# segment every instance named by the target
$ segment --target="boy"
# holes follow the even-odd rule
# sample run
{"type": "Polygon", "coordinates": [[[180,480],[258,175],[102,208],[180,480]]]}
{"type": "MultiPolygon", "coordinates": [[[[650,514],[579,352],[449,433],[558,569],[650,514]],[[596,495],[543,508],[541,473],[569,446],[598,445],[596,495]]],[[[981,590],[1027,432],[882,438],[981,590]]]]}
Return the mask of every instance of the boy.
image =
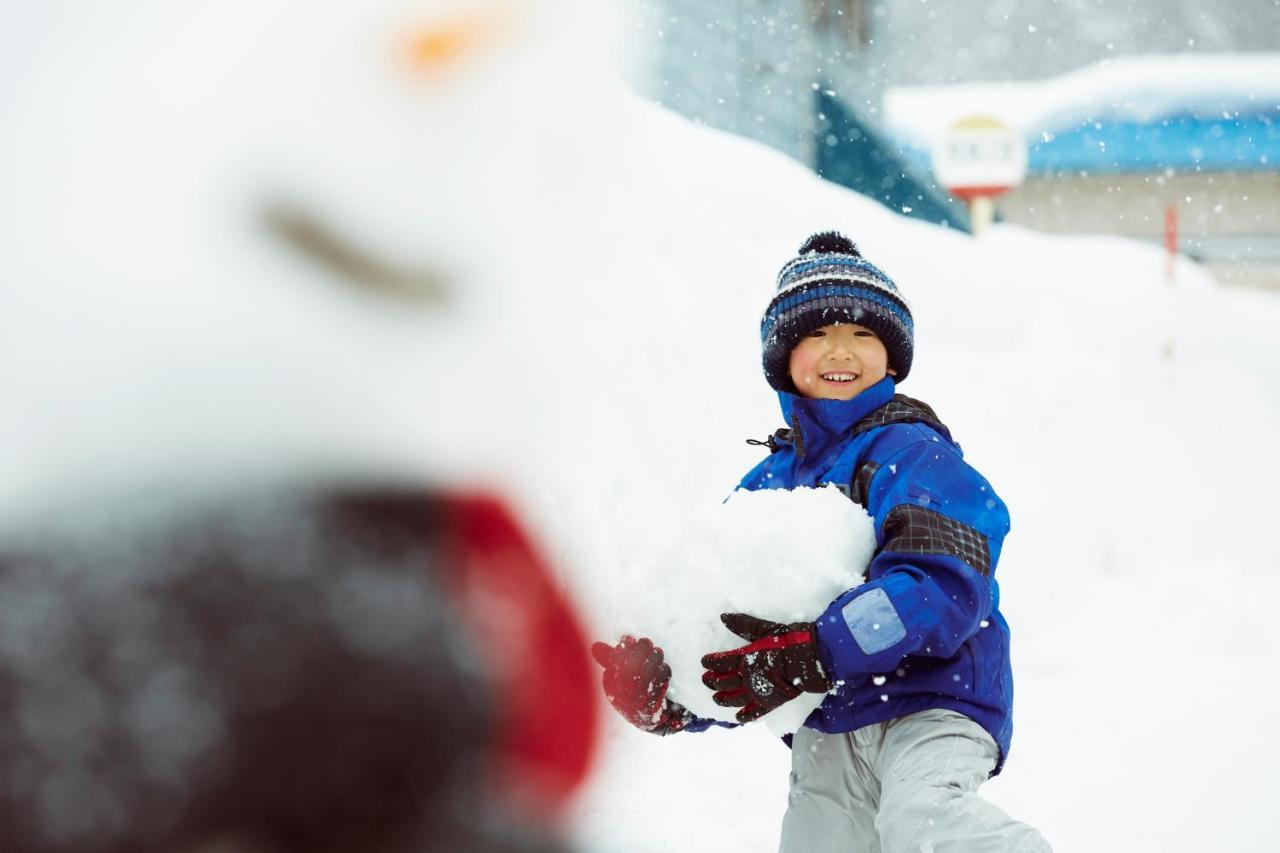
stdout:
{"type": "MultiPolygon", "coordinates": [[[[777,624],[738,612],[720,618],[746,645],[705,655],[703,680],[721,706],[738,708],[738,722],[751,722],[806,691],[828,694],[793,737],[791,791],[782,830],[781,853],[853,851],[1048,851],[1039,833],[976,796],[978,784],[1001,769],[1010,744],[1012,691],[1008,627],[999,610],[994,570],[1009,523],[1006,508],[985,479],[963,461],[960,449],[930,407],[894,392],[913,364],[913,319],[895,285],[842,235],[832,232],[811,236],[784,269],[762,322],[763,372],[778,394],[789,426],[767,440],[772,453],[743,478],[740,489],[837,486],[873,516],[878,544],[862,585],[842,594],[810,623],[777,624]]],[[[626,637],[616,646],[594,645],[610,701],[632,724],[657,735],[712,726],[664,697],[671,673],[652,641],[626,637]]]]}

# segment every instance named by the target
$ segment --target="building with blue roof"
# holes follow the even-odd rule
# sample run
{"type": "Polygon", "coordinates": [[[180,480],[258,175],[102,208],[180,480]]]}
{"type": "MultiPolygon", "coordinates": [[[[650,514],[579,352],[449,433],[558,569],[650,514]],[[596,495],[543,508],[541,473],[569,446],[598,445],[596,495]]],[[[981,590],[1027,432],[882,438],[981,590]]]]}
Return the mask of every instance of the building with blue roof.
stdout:
{"type": "Polygon", "coordinates": [[[1091,66],[1044,81],[898,88],[885,93],[887,130],[917,173],[930,173],[930,152],[954,122],[966,116],[989,115],[1020,132],[1027,144],[1027,176],[1023,184],[996,200],[1001,220],[1056,233],[1115,234],[1163,243],[1169,222],[1176,222],[1178,251],[1208,265],[1221,281],[1280,288],[1280,53],[1132,57],[1091,66]]]}

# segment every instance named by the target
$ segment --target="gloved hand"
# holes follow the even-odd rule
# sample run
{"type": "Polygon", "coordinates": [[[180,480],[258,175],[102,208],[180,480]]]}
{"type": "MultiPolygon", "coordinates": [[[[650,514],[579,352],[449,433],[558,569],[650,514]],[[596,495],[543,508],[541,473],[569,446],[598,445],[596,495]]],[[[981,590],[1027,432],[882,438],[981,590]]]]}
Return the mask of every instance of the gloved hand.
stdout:
{"type": "Polygon", "coordinates": [[[815,627],[813,623],[783,624],[761,619],[742,613],[721,613],[721,621],[730,631],[750,642],[744,647],[705,655],[701,661],[706,670],[702,678],[703,684],[715,692],[712,699],[723,707],[741,707],[735,716],[740,723],[751,722],[804,692],[825,693],[833,686],[819,662],[815,627]]]}
{"type": "Polygon", "coordinates": [[[606,696],[614,708],[631,724],[644,731],[664,736],[682,730],[695,718],[687,709],[665,697],[671,677],[670,667],[664,661],[663,651],[648,639],[625,636],[614,647],[602,642],[593,643],[591,650],[593,657],[604,669],[602,681],[606,696]]]}

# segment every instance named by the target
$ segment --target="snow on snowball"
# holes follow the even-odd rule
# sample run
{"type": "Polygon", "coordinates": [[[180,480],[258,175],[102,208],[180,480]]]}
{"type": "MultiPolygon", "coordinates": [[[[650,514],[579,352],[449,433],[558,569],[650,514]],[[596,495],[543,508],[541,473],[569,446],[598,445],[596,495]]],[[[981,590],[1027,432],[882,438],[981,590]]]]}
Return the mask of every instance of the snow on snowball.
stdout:
{"type": "MultiPolygon", "coordinates": [[[[734,648],[746,643],[721,625],[719,613],[743,612],[779,622],[814,621],[839,594],[858,585],[876,546],[873,522],[863,509],[834,487],[816,489],[736,491],[722,504],[695,514],[652,557],[625,569],[623,600],[614,621],[620,635],[647,636],[663,649],[673,674],[668,696],[699,716],[732,722],[735,709],[716,706],[702,680],[701,657],[708,652],[734,648]]],[[[822,694],[804,694],[762,718],[774,734],[794,732],[821,702],[822,694]]]]}

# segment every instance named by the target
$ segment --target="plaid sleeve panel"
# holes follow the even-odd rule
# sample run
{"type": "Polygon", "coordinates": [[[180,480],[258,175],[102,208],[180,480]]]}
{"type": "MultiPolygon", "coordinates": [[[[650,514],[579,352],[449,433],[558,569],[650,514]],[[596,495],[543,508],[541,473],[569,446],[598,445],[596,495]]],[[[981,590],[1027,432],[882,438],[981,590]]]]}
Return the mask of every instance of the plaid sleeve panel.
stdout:
{"type": "Polygon", "coordinates": [[[986,536],[979,531],[929,508],[908,504],[900,504],[890,511],[883,525],[884,541],[883,551],[910,554],[944,554],[958,558],[972,567],[985,577],[990,576],[991,564],[990,550],[986,536]]]}
{"type": "Polygon", "coordinates": [[[852,486],[852,499],[865,509],[868,505],[868,501],[871,481],[881,466],[873,461],[868,461],[859,467],[855,475],[852,486]]]}

